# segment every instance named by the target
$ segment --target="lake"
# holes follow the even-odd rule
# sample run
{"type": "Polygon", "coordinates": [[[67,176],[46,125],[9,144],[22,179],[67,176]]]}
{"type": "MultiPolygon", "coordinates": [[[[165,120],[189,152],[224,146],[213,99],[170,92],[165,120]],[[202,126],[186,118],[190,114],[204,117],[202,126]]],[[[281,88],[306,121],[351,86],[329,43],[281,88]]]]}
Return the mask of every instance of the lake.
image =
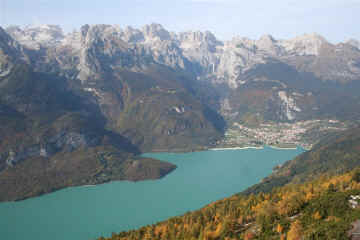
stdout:
{"type": "Polygon", "coordinates": [[[253,149],[208,151],[185,153],[152,153],[143,155],[177,164],[178,168],[162,179],[137,182],[118,181],[96,186],[88,186],[68,188],[46,195],[17,202],[0,203],[0,239],[5,240],[86,240],[95,239],[102,235],[109,236],[114,232],[131,229],[156,222],[200,208],[213,201],[228,197],[249,187],[271,173],[273,167],[293,158],[301,153],[303,148],[282,150],[266,147],[262,149],[253,149]]]}

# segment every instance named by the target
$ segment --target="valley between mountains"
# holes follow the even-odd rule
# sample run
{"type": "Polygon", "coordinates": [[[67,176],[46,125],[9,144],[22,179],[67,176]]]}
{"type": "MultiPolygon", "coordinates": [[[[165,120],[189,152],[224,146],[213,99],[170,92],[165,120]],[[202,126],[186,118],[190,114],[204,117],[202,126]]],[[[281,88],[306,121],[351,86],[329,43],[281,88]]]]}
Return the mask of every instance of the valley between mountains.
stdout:
{"type": "Polygon", "coordinates": [[[20,200],[46,193],[69,186],[96,184],[114,180],[127,180],[136,181],[163,177],[177,167],[173,164],[138,156],[144,152],[169,151],[194,151],[212,148],[220,148],[269,145],[280,147],[302,146],[310,150],[321,140],[358,126],[360,118],[360,55],[359,42],[355,40],[334,44],[317,34],[307,34],[286,40],[278,40],[267,34],[256,40],[236,36],[230,41],[220,41],[210,32],[193,31],[178,33],[169,32],[159,24],[147,25],[140,29],[101,24],[82,26],[79,30],[65,34],[59,26],[49,25],[0,28],[0,201],[20,200]]]}

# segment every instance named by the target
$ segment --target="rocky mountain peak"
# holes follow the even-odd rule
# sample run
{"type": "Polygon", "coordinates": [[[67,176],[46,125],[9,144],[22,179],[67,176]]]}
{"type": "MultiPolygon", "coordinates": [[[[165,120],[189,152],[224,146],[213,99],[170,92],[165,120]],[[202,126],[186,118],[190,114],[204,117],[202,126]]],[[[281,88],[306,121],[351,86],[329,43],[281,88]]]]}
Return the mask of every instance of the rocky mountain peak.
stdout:
{"type": "Polygon", "coordinates": [[[190,31],[186,32],[178,33],[177,38],[180,43],[182,49],[192,49],[203,48],[207,50],[207,51],[214,52],[216,51],[216,46],[221,45],[222,45],[222,43],[216,39],[216,37],[209,31],[202,32],[200,31],[190,31]]]}
{"type": "Polygon", "coordinates": [[[81,26],[80,30],[81,34],[81,37],[84,38],[86,37],[90,28],[90,25],[86,24],[86,25],[81,26]]]}
{"type": "Polygon", "coordinates": [[[259,45],[261,43],[275,43],[276,41],[272,35],[268,34],[265,34],[261,36],[258,41],[259,45]]]}
{"type": "Polygon", "coordinates": [[[11,37],[4,29],[0,27],[0,77],[7,76],[5,75],[9,74],[15,63],[15,62],[22,61],[22,60],[26,61],[26,59],[23,53],[23,49],[20,44],[11,37]]]}
{"type": "Polygon", "coordinates": [[[350,45],[359,49],[360,49],[360,41],[359,41],[355,39],[349,39],[346,43],[350,45]]]}
{"type": "Polygon", "coordinates": [[[130,26],[127,26],[124,31],[123,31],[121,36],[124,41],[126,42],[133,43],[137,43],[145,41],[145,40],[143,32],[138,29],[136,29],[130,26]]]}
{"type": "Polygon", "coordinates": [[[197,42],[213,42],[213,43],[217,42],[217,40],[215,36],[209,31],[202,32],[200,31],[186,31],[188,32],[183,32],[178,34],[179,39],[180,41],[197,42]]]}
{"type": "Polygon", "coordinates": [[[38,26],[32,25],[23,28],[16,26],[7,27],[6,31],[15,39],[20,43],[29,49],[33,49],[37,50],[43,47],[48,47],[53,46],[60,42],[65,36],[60,26],[54,25],[40,25],[38,26]]]}
{"type": "Polygon", "coordinates": [[[89,42],[99,40],[104,40],[108,37],[110,36],[112,37],[116,37],[120,38],[121,29],[119,27],[110,25],[102,24],[90,25],[86,25],[82,26],[80,30],[81,34],[81,38],[83,42],[89,42]]]}
{"type": "Polygon", "coordinates": [[[277,39],[276,41],[271,35],[267,34],[262,36],[261,36],[259,40],[256,41],[256,46],[257,48],[266,52],[272,55],[279,55],[281,54],[281,50],[277,43],[277,39]]]}
{"type": "Polygon", "coordinates": [[[1,46],[5,46],[5,44],[9,44],[13,41],[12,39],[4,29],[0,27],[0,42],[1,46]]]}
{"type": "Polygon", "coordinates": [[[293,54],[300,55],[315,55],[315,56],[319,55],[319,52],[323,44],[328,44],[328,42],[325,38],[320,35],[316,33],[312,33],[310,34],[305,34],[301,36],[296,37],[292,39],[283,41],[282,45],[285,49],[287,51],[293,54]]]}
{"type": "Polygon", "coordinates": [[[246,37],[236,36],[232,38],[231,41],[227,41],[224,43],[227,47],[236,48],[245,48],[252,49],[256,48],[256,40],[252,40],[252,39],[246,37]]]}
{"type": "Polygon", "coordinates": [[[162,41],[171,39],[171,36],[169,32],[165,29],[163,27],[161,24],[153,23],[149,25],[145,25],[142,29],[142,31],[144,35],[147,40],[160,40],[162,41]]]}

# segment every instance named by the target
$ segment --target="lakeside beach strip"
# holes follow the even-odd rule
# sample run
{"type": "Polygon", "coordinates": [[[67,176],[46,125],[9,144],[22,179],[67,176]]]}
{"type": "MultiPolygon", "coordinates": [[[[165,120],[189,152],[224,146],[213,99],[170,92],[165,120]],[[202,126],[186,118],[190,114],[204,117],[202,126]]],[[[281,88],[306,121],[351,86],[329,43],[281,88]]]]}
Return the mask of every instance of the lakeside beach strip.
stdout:
{"type": "Polygon", "coordinates": [[[253,146],[250,146],[246,147],[237,147],[221,148],[214,148],[208,149],[214,151],[229,150],[236,150],[251,149],[261,149],[265,148],[263,146],[257,147],[253,146]]]}
{"type": "MultiPolygon", "coordinates": [[[[237,147],[219,148],[212,148],[208,150],[212,150],[214,151],[229,150],[235,150],[252,149],[264,149],[265,146],[275,149],[280,150],[295,150],[299,147],[298,146],[294,147],[282,147],[270,145],[265,145],[263,146],[256,147],[254,146],[241,147],[237,147]]],[[[304,149],[306,148],[299,146],[304,149]]]]}
{"type": "Polygon", "coordinates": [[[271,148],[281,150],[295,150],[298,148],[296,147],[284,147],[272,146],[268,146],[271,148]]]}

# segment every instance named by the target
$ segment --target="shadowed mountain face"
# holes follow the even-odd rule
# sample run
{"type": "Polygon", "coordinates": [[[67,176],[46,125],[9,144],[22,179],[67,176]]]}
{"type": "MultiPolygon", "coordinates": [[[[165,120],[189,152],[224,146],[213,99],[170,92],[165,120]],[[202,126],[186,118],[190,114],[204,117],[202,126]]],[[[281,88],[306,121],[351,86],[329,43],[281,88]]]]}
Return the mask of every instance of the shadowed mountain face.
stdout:
{"type": "Polygon", "coordinates": [[[152,24],[139,29],[128,27],[124,29],[110,25],[85,25],[78,31],[66,34],[57,26],[47,25],[36,27],[10,27],[5,30],[0,28],[0,125],[0,184],[6,184],[9,197],[4,191],[2,200],[26,197],[66,186],[102,182],[114,179],[130,179],[134,180],[161,177],[175,167],[151,160],[138,159],[136,155],[145,151],[189,151],[213,146],[222,137],[227,124],[254,118],[264,121],[286,122],[322,118],[334,118],[353,121],[359,120],[360,51],[355,41],[333,45],[320,36],[311,34],[288,40],[277,40],[268,35],[256,40],[238,37],[223,43],[209,32],[197,32],[171,33],[158,24],[152,24]]]}
{"type": "Polygon", "coordinates": [[[32,72],[27,65],[17,65],[12,71],[2,82],[0,102],[0,131],[1,135],[0,144],[0,181],[1,187],[0,200],[15,200],[33,196],[68,186],[100,183],[112,180],[138,180],[158,178],[163,176],[175,168],[174,165],[151,159],[140,158],[136,156],[141,151],[126,137],[105,127],[106,119],[101,113],[101,109],[83,94],[69,88],[67,80],[50,74],[32,72]]]}

